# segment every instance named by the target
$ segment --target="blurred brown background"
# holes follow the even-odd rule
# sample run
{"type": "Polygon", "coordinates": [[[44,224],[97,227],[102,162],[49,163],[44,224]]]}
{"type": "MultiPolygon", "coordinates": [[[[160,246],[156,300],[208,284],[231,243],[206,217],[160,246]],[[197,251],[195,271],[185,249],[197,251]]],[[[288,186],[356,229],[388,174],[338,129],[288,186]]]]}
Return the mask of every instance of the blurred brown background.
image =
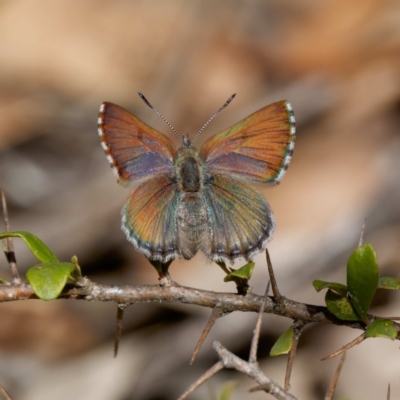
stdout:
{"type": "MultiPolygon", "coordinates": [[[[239,93],[234,102],[215,119],[203,134],[199,142],[271,102],[287,98],[293,106],[298,125],[295,153],[281,186],[263,191],[276,215],[277,231],[269,247],[282,294],[299,301],[323,305],[323,296],[312,289],[313,278],[345,282],[345,261],[357,244],[364,218],[368,218],[365,239],[376,247],[382,275],[400,276],[400,189],[399,180],[400,158],[399,114],[400,110],[400,2],[379,0],[233,1],[38,0],[34,2],[2,0],[0,4],[0,187],[7,193],[12,229],[36,233],[65,262],[76,253],[85,275],[98,282],[112,284],[157,284],[156,273],[120,231],[120,210],[130,190],[119,187],[100,146],[96,128],[98,108],[104,100],[120,104],[176,141],[172,132],[135,94],[141,90],[179,131],[194,134],[234,91],[239,93]]],[[[176,398],[216,360],[210,345],[214,339],[246,358],[256,316],[236,313],[217,322],[193,366],[187,364],[211,310],[173,304],[137,304],[125,311],[124,332],[118,359],[112,359],[116,304],[61,301],[46,303],[38,301],[1,304],[0,345],[0,382],[16,400],[58,399],[135,400],[168,400],[176,398]]],[[[337,398],[368,399],[384,398],[388,382],[392,388],[392,398],[400,397],[399,343],[376,339],[368,341],[350,351],[337,388],[337,398]]],[[[302,338],[293,371],[292,392],[304,399],[322,399],[339,360],[319,361],[361,333],[329,325],[309,327],[302,338]]],[[[171,267],[171,276],[181,284],[219,291],[233,291],[235,286],[223,282],[223,272],[200,254],[190,262],[176,260],[171,267]]],[[[265,316],[260,347],[260,364],[267,375],[283,383],[286,357],[268,358],[268,353],[275,339],[291,322],[274,316],[265,316]]],[[[237,381],[234,399],[265,399],[268,395],[246,393],[254,383],[236,373],[222,372],[196,392],[192,399],[214,399],[227,380],[237,381]]],[[[398,293],[378,293],[373,312],[380,315],[400,315],[398,293]]],[[[259,254],[252,283],[254,291],[262,294],[268,281],[264,256],[259,254]]],[[[17,243],[17,262],[22,273],[36,261],[21,243],[17,243]]],[[[9,278],[7,262],[1,261],[1,277],[9,278]]]]}

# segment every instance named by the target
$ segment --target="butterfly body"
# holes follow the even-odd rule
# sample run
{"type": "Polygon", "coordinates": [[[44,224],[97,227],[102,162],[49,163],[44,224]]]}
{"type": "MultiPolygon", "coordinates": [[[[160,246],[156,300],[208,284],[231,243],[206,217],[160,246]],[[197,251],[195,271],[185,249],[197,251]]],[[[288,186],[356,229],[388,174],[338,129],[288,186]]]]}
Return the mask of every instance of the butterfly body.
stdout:
{"type": "Polygon", "coordinates": [[[294,140],[294,118],[289,104],[285,100],[267,106],[227,129],[209,138],[198,152],[187,137],[183,137],[182,146],[177,150],[169,139],[117,105],[103,102],[99,118],[99,132],[103,147],[121,183],[138,182],[122,212],[122,228],[135,247],[150,259],[166,262],[176,258],[190,259],[200,250],[210,259],[216,261],[234,261],[238,259],[250,260],[267,245],[275,229],[274,217],[265,199],[251,184],[255,183],[271,185],[278,184],[287,168],[293,150],[294,140]]]}
{"type": "Polygon", "coordinates": [[[202,243],[208,240],[210,229],[208,225],[207,211],[204,203],[202,194],[206,183],[209,179],[207,175],[205,162],[200,157],[197,149],[188,142],[179,149],[175,162],[176,182],[176,190],[180,193],[179,198],[176,216],[177,220],[177,241],[183,258],[190,259],[199,251],[202,243]]]}

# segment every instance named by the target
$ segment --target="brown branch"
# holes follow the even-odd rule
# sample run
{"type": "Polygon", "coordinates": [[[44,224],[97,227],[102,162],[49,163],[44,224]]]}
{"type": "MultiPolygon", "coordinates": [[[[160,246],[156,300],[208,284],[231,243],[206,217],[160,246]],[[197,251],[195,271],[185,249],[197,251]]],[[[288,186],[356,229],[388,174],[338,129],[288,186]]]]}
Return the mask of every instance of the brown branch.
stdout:
{"type": "Polygon", "coordinates": [[[218,372],[224,368],[223,363],[219,361],[205,373],[194,383],[193,383],[185,393],[180,396],[178,400],[184,400],[200,386],[218,372]]]}
{"type": "MultiPolygon", "coordinates": [[[[239,358],[227,350],[218,342],[213,342],[213,347],[217,352],[220,358],[220,361],[198,379],[178,400],[183,400],[202,384],[216,373],[223,368],[231,368],[249,376],[260,384],[255,390],[263,390],[273,395],[275,398],[283,400],[295,400],[295,397],[279,386],[276,382],[265,376],[259,368],[257,361],[257,351],[260,333],[262,318],[266,303],[269,290],[270,282],[268,282],[265,294],[262,302],[253,336],[250,353],[249,361],[247,362],[239,358]]],[[[215,314],[214,319],[218,318],[220,311],[214,309],[213,314],[215,314]]]]}
{"type": "Polygon", "coordinates": [[[4,399],[8,400],[12,400],[12,398],[10,396],[2,386],[0,384],[0,393],[3,395],[4,399]]]}
{"type": "Polygon", "coordinates": [[[265,292],[263,301],[259,311],[259,313],[254,331],[253,338],[252,340],[250,353],[249,360],[250,363],[256,363],[257,361],[257,353],[260,334],[261,329],[262,317],[264,313],[265,308],[268,297],[268,294],[270,286],[270,281],[269,281],[265,292]]]}
{"type": "Polygon", "coordinates": [[[358,337],[344,346],[340,349],[333,353],[323,358],[321,361],[325,361],[329,359],[333,358],[340,354],[341,354],[346,351],[360,343],[365,340],[365,334],[363,333],[358,337]]]}
{"type": "Polygon", "coordinates": [[[116,328],[114,346],[114,358],[116,358],[118,353],[119,344],[122,333],[123,317],[126,306],[122,305],[118,305],[117,312],[116,323],[117,321],[116,328]]]}
{"type": "Polygon", "coordinates": [[[208,321],[206,326],[203,331],[198,341],[192,356],[190,363],[191,366],[195,360],[200,349],[211,329],[217,320],[218,319],[226,314],[222,313],[219,307],[217,305],[213,310],[211,315],[208,321]]]}
{"type": "Polygon", "coordinates": [[[266,376],[264,374],[259,368],[257,363],[246,362],[233,354],[220,344],[216,340],[213,344],[213,349],[217,352],[224,367],[234,369],[248,376],[260,384],[265,391],[279,400],[296,400],[296,397],[295,397],[286,391],[278,384],[274,381],[266,376]]]}
{"type": "Polygon", "coordinates": [[[275,276],[273,269],[272,264],[269,253],[268,249],[266,249],[266,257],[269,275],[271,284],[272,292],[275,298],[278,300],[281,298],[281,294],[280,294],[275,276]]]}
{"type": "MultiPolygon", "coordinates": [[[[145,302],[171,302],[195,305],[211,308],[219,307],[223,313],[230,313],[235,311],[246,312],[259,312],[264,296],[249,293],[245,296],[232,293],[208,291],[174,284],[169,287],[161,287],[157,285],[131,286],[121,286],[97,284],[83,277],[78,284],[68,284],[59,298],[68,299],[77,299],[89,301],[113,301],[124,306],[145,302]]],[[[265,312],[301,321],[305,324],[314,323],[334,324],[355,329],[365,330],[365,325],[361,322],[339,320],[328,311],[326,307],[306,304],[294,301],[286,298],[278,303],[273,297],[267,297],[265,312]]],[[[33,299],[37,298],[29,284],[23,283],[15,285],[0,285],[0,302],[33,299]]],[[[376,316],[368,314],[368,318],[371,322],[376,316]]],[[[400,324],[395,323],[396,330],[400,333],[400,324]]]]}
{"type": "Polygon", "coordinates": [[[342,356],[334,376],[331,383],[325,396],[325,400],[332,400],[335,389],[337,385],[338,380],[343,366],[346,358],[346,352],[344,352],[342,356]]]}
{"type": "MultiPolygon", "coordinates": [[[[3,248],[5,254],[10,267],[12,278],[12,283],[17,284],[21,283],[21,281],[16,263],[16,259],[13,241],[11,237],[6,238],[8,239],[4,239],[5,245],[3,248]]],[[[3,191],[1,191],[2,207],[5,225],[6,231],[10,233],[11,229],[9,221],[7,204],[5,194],[3,191]]]]}
{"type": "Polygon", "coordinates": [[[299,341],[301,335],[304,327],[305,326],[302,322],[296,321],[294,321],[293,326],[293,335],[292,346],[290,350],[288,360],[286,372],[285,377],[285,384],[284,386],[285,390],[289,390],[290,386],[290,379],[293,365],[295,356],[296,354],[299,341]]]}

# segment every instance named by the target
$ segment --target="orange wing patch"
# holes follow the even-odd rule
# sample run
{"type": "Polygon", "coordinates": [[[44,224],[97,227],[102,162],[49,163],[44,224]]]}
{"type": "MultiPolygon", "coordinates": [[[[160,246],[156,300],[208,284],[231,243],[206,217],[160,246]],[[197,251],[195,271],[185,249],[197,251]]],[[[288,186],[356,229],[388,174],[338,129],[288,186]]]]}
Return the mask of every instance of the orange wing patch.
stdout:
{"type": "Polygon", "coordinates": [[[120,183],[125,183],[129,181],[140,179],[164,173],[170,173],[173,169],[172,164],[176,154],[176,148],[170,139],[161,133],[151,127],[121,107],[112,103],[104,102],[101,107],[99,115],[98,126],[99,135],[101,139],[103,147],[120,183]]]}
{"type": "Polygon", "coordinates": [[[289,102],[281,101],[269,105],[259,110],[227,129],[209,138],[202,147],[200,154],[205,160],[212,174],[232,174],[258,182],[273,184],[279,183],[287,169],[294,147],[295,135],[295,122],[293,112],[289,102]]]}

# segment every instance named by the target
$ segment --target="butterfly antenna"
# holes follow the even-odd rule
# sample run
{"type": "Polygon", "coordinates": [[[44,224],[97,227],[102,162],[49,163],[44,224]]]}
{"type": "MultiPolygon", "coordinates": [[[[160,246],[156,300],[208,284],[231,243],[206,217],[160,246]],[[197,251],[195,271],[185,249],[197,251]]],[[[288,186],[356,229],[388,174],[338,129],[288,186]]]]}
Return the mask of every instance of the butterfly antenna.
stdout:
{"type": "Polygon", "coordinates": [[[154,107],[153,107],[142,93],[138,92],[138,93],[140,97],[148,107],[149,107],[158,114],[159,117],[169,126],[179,139],[183,144],[183,140],[182,138],[175,129],[163,115],[154,107]]]}
{"type": "Polygon", "coordinates": [[[206,127],[222,110],[227,107],[234,98],[236,95],[236,93],[234,93],[225,103],[222,107],[217,110],[211,117],[202,127],[197,133],[192,141],[192,143],[197,139],[200,134],[206,127]]]}

